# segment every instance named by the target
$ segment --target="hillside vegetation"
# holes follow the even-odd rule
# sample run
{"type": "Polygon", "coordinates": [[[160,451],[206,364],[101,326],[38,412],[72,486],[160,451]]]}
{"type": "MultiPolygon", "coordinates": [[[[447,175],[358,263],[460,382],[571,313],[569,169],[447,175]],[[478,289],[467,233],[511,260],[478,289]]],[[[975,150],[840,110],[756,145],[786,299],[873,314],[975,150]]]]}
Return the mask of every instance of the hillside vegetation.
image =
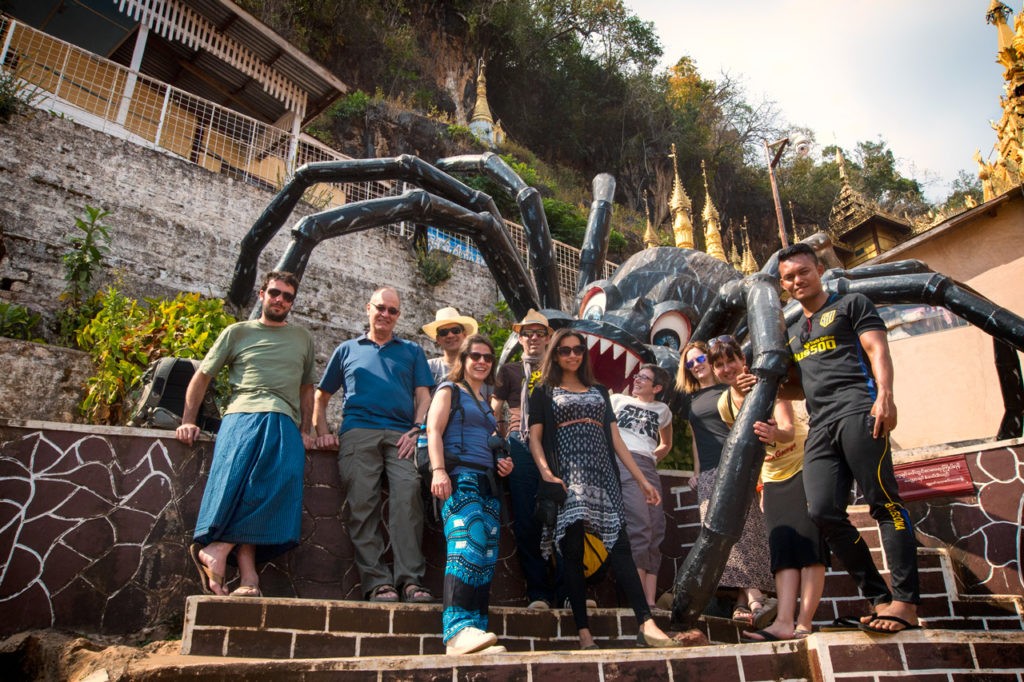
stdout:
{"type": "MultiPolygon", "coordinates": [[[[240,4],[277,30],[354,89],[316,124],[326,137],[355,155],[429,153],[434,149],[372,133],[374,121],[405,109],[445,125],[449,144],[474,149],[465,126],[474,103],[477,59],[486,61],[490,108],[514,143],[499,151],[535,170],[534,182],[551,201],[559,237],[573,242],[574,228],[590,202],[589,181],[598,172],[611,172],[617,179],[615,227],[625,235],[615,246],[619,257],[641,246],[644,190],[652,195],[653,219],[664,243],[671,243],[667,202],[672,183],[671,144],[677,146],[679,170],[698,222],[705,195],[700,163],[705,161],[712,196],[725,228],[747,221],[758,262],[779,246],[762,142],[799,132],[814,141],[814,131],[785,120],[772,101],[751,101],[733,75],[707,76],[687,55],[670,55],[676,62],[669,70],[657,67],[664,53],[653,24],[640,20],[621,0],[240,0],[240,4]]],[[[784,154],[777,173],[788,224],[794,220],[802,236],[827,225],[830,209],[841,185],[834,147],[813,147],[812,155],[784,154]]],[[[843,150],[852,185],[884,210],[901,217],[919,218],[936,208],[925,200],[919,180],[902,176],[886,141],[877,138],[843,150]]],[[[946,203],[961,207],[968,193],[980,200],[979,181],[963,173],[946,203]]]]}

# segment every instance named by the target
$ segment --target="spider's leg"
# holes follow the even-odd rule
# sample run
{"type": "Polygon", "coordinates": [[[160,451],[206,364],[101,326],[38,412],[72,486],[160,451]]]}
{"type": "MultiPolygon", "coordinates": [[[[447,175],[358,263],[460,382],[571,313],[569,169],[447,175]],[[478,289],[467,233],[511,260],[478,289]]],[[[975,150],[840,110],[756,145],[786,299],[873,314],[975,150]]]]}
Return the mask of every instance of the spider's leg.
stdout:
{"type": "Polygon", "coordinates": [[[524,266],[501,221],[489,212],[474,212],[460,205],[422,190],[413,190],[402,195],[356,202],[306,217],[292,231],[293,239],[275,269],[293,272],[301,279],[313,249],[324,240],[404,220],[432,223],[472,239],[476,244],[510,307],[518,315],[524,315],[532,307],[537,307],[537,296],[524,266]]]}
{"type": "Polygon", "coordinates": [[[747,307],[753,358],[750,370],[758,376],[758,382],[747,396],[723,447],[714,489],[697,539],[676,577],[672,615],[673,623],[686,628],[693,627],[708,604],[724,571],[731,548],[741,535],[764,455],[764,447],[753,430],[754,422],[766,420],[772,413],[780,380],[787,371],[791,358],[786,344],[776,279],[764,274],[756,274],[744,280],[737,290],[742,292],[742,301],[747,307]]]}
{"type": "Polygon", "coordinates": [[[594,197],[580,255],[579,274],[576,287],[576,297],[578,298],[590,283],[603,278],[603,272],[610,236],[610,224],[612,212],[612,201],[616,186],[614,177],[609,174],[603,173],[596,176],[592,183],[594,197]]]}

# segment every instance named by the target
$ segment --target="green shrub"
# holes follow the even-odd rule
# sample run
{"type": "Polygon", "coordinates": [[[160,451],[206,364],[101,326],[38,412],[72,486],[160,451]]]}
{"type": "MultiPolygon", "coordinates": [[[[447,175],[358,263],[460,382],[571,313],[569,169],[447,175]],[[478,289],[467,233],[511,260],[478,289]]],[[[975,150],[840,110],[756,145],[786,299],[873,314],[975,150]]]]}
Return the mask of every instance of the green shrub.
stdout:
{"type": "Polygon", "coordinates": [[[0,336],[19,340],[41,342],[42,340],[37,334],[41,318],[39,314],[33,313],[23,306],[9,303],[3,302],[0,305],[0,336]]]}
{"type": "Polygon", "coordinates": [[[79,231],[68,237],[69,250],[63,254],[65,288],[60,297],[66,307],[57,314],[57,334],[60,341],[68,345],[73,345],[78,331],[96,314],[98,307],[92,287],[92,280],[102,263],[104,256],[109,252],[110,226],[99,222],[111,214],[105,210],[87,205],[84,208],[84,218],[75,218],[75,229],[79,231]]]}
{"type": "Polygon", "coordinates": [[[416,257],[417,267],[425,282],[431,286],[438,285],[451,278],[455,257],[450,254],[435,250],[428,251],[418,251],[416,257]]]}
{"type": "MultiPolygon", "coordinates": [[[[87,382],[86,394],[80,406],[81,412],[94,424],[123,424],[128,415],[124,414],[124,398],[140,379],[149,362],[165,356],[174,356],[202,359],[223,329],[236,320],[224,310],[224,302],[219,299],[204,299],[194,293],[181,293],[173,299],[147,299],[144,304],[122,294],[112,286],[97,296],[98,312],[78,333],[76,342],[90,353],[96,372],[87,382]]],[[[226,387],[221,379],[218,383],[218,394],[223,396],[226,387]]]]}
{"type": "Polygon", "coordinates": [[[512,324],[516,321],[506,301],[498,301],[492,311],[486,313],[479,323],[479,333],[489,338],[492,342],[499,354],[511,333],[512,324]]]}
{"type": "Polygon", "coordinates": [[[329,108],[328,114],[335,118],[339,118],[345,120],[351,120],[364,117],[367,110],[371,102],[371,96],[362,90],[355,90],[339,100],[329,108]]]}

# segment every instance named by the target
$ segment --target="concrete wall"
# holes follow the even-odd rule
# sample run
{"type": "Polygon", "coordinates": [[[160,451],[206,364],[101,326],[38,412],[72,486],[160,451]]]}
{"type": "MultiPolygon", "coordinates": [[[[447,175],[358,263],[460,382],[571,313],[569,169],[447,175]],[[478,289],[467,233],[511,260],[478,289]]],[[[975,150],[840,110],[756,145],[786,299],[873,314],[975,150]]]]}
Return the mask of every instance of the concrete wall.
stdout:
{"type": "MultiPolygon", "coordinates": [[[[975,327],[964,327],[891,341],[895,373],[894,390],[900,422],[893,434],[894,447],[905,449],[995,437],[1004,411],[994,364],[992,338],[975,327]]],[[[950,276],[1018,315],[1024,315],[1024,289],[1019,285],[1024,278],[1024,200],[1016,189],[999,204],[975,208],[964,220],[944,230],[938,229],[907,242],[874,263],[908,259],[922,260],[934,270],[950,276]]]]}
{"type": "MultiPolygon", "coordinates": [[[[0,228],[6,253],[0,264],[0,298],[50,312],[59,307],[58,297],[64,285],[61,257],[67,249],[66,241],[86,203],[112,212],[104,222],[112,226],[111,252],[99,279],[102,284],[114,282],[132,296],[172,296],[181,291],[196,291],[209,296],[225,295],[243,236],[271,199],[271,193],[213,173],[178,158],[143,148],[78,125],[71,120],[39,113],[15,117],[0,129],[0,228]]],[[[375,287],[389,284],[399,290],[403,302],[398,334],[419,339],[431,355],[435,354],[432,342],[418,332],[421,325],[433,319],[434,310],[450,304],[480,319],[497,301],[497,288],[485,268],[458,260],[453,278],[435,288],[424,284],[404,241],[377,229],[323,243],[311,256],[293,316],[296,322],[314,330],[321,367],[336,343],[361,333],[366,320],[364,306],[375,287]]],[[[263,253],[259,270],[269,270],[284,252],[297,216],[292,217],[263,253]]]]}

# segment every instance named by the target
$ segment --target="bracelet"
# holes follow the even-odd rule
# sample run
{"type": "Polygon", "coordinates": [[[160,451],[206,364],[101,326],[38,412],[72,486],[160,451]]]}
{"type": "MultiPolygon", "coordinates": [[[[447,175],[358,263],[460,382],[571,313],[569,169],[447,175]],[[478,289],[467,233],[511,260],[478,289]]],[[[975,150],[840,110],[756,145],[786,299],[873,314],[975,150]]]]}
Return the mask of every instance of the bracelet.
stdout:
{"type": "Polygon", "coordinates": [[[436,467],[432,467],[431,471],[433,472],[440,471],[445,471],[447,474],[445,466],[438,466],[436,467]]]}

